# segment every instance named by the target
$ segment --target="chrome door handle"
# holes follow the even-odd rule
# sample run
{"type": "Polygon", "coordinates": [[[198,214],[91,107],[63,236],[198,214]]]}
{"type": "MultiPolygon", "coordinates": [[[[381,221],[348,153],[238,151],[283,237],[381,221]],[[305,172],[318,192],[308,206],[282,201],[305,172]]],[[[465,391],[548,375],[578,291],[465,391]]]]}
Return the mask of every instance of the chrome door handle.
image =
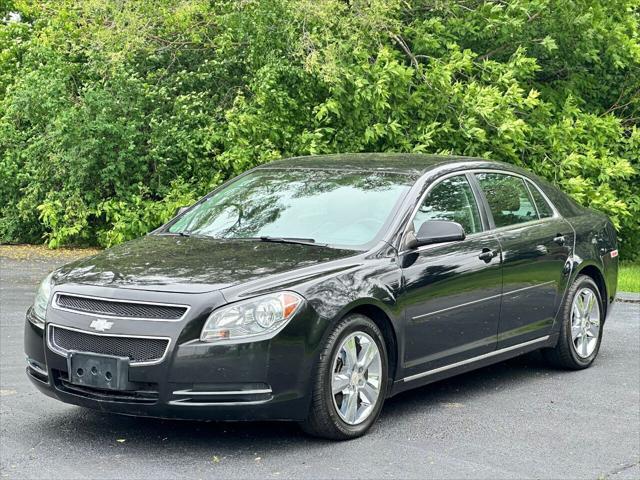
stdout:
{"type": "Polygon", "coordinates": [[[556,237],[554,237],[553,241],[559,245],[562,246],[566,243],[566,240],[563,234],[557,234],[556,237]]]}
{"type": "Polygon", "coordinates": [[[478,258],[488,263],[497,255],[497,251],[492,251],[491,249],[485,248],[484,248],[478,258]]]}

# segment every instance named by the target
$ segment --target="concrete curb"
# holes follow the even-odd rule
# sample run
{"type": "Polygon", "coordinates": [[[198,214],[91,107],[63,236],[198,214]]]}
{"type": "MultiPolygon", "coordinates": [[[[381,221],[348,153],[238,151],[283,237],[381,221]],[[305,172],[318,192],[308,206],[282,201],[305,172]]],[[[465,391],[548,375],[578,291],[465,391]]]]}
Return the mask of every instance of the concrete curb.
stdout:
{"type": "Polygon", "coordinates": [[[619,292],[616,294],[616,298],[615,300],[619,302],[636,303],[640,303],[640,293],[628,292],[619,292]]]}

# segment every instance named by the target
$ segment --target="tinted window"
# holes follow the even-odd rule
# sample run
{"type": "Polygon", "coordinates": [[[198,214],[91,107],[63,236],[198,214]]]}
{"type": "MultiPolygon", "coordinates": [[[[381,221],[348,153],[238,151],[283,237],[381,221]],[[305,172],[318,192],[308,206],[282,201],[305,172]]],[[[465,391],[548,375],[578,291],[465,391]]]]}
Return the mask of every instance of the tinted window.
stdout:
{"type": "Polygon", "coordinates": [[[454,221],[461,224],[467,234],[475,233],[482,230],[482,225],[477,205],[471,188],[465,176],[461,175],[445,179],[433,187],[418,210],[413,221],[415,231],[418,231],[423,222],[430,220],[445,220],[454,221]]]}
{"type": "Polygon", "coordinates": [[[362,246],[375,239],[394,207],[410,189],[413,179],[405,175],[377,172],[304,169],[267,169],[256,171],[239,178],[215,193],[188,212],[169,228],[169,232],[208,236],[215,238],[254,238],[262,236],[289,237],[312,239],[319,243],[346,246],[362,246]]]}
{"type": "Polygon", "coordinates": [[[531,182],[527,182],[532,195],[539,214],[540,218],[545,218],[553,216],[553,210],[549,204],[539,191],[531,182]]]}
{"type": "Polygon", "coordinates": [[[534,205],[523,179],[510,175],[490,173],[475,174],[486,197],[497,228],[526,222],[538,219],[537,213],[534,205]]]}

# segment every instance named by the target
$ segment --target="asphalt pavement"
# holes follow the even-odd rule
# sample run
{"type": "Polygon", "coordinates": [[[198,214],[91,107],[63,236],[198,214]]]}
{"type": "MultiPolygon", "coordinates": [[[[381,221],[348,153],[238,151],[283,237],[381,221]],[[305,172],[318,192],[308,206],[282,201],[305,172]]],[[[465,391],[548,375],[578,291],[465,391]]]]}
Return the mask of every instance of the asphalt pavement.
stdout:
{"type": "Polygon", "coordinates": [[[103,479],[236,478],[282,479],[287,478],[541,478],[640,479],[640,303],[617,302],[607,323],[599,357],[592,368],[575,373],[548,369],[535,353],[399,395],[387,401],[379,421],[365,438],[339,443],[308,438],[292,423],[213,423],[160,420],[115,416],[67,405],[40,394],[26,378],[22,339],[24,315],[40,280],[62,260],[0,258],[0,477],[5,478],[99,478],[103,479]]]}

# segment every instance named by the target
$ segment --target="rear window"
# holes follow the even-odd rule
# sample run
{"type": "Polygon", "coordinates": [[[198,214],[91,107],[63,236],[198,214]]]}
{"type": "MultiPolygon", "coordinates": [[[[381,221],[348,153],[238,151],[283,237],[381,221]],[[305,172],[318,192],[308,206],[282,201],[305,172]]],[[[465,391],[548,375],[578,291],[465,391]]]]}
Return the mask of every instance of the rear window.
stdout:
{"type": "Polygon", "coordinates": [[[496,228],[519,224],[538,219],[537,211],[528,189],[522,178],[506,174],[492,173],[478,173],[476,176],[488,202],[494,221],[496,228]]]}

